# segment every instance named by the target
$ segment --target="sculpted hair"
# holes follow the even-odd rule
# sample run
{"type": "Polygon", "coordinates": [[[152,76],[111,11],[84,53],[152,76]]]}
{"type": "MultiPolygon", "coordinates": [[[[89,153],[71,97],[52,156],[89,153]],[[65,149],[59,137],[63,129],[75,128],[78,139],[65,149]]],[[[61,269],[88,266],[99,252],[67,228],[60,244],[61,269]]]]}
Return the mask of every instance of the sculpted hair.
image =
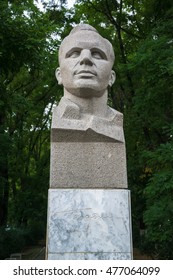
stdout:
{"type": "Polygon", "coordinates": [[[96,29],[90,25],[86,24],[82,24],[78,25],[72,29],[68,36],[64,38],[64,39],[61,43],[59,49],[59,64],[61,59],[62,50],[64,43],[68,40],[70,36],[81,31],[89,31],[97,33],[105,42],[105,44],[107,44],[110,50],[110,57],[112,62],[112,66],[114,64],[115,56],[112,44],[106,39],[100,35],[96,29]]]}
{"type": "Polygon", "coordinates": [[[72,34],[76,33],[82,30],[88,31],[92,31],[98,33],[99,34],[97,30],[93,27],[87,24],[82,24],[78,25],[72,29],[70,33],[69,34],[69,35],[72,34]]]}

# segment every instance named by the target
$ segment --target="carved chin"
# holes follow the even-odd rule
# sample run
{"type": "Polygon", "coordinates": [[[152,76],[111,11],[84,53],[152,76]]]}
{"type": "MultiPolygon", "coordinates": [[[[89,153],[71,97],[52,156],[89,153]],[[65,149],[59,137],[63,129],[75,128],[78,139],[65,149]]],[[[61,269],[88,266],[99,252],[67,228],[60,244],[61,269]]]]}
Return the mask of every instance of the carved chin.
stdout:
{"type": "Polygon", "coordinates": [[[96,90],[94,87],[90,86],[83,86],[85,87],[80,87],[70,88],[66,89],[68,92],[75,96],[81,97],[84,98],[97,97],[101,97],[106,91],[106,89],[101,90],[100,88],[100,90],[96,90]]]}

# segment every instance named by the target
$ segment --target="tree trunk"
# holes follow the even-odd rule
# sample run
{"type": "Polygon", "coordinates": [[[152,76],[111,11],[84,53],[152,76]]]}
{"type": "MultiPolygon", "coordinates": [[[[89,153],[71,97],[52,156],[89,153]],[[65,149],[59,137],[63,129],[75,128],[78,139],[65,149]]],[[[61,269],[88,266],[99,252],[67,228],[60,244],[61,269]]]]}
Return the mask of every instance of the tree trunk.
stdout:
{"type": "Polygon", "coordinates": [[[3,169],[1,166],[0,175],[0,209],[0,226],[6,226],[7,222],[8,206],[9,189],[8,180],[8,174],[7,161],[5,161],[4,164],[3,169]]]}

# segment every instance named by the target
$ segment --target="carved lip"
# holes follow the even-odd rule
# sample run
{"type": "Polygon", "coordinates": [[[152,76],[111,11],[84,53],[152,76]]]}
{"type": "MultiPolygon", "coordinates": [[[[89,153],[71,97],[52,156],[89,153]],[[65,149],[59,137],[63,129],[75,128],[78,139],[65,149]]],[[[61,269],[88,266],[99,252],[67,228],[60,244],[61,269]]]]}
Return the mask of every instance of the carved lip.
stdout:
{"type": "Polygon", "coordinates": [[[77,71],[76,70],[75,75],[85,74],[88,75],[86,74],[91,74],[95,76],[98,74],[93,70],[92,71],[90,70],[79,70],[81,71],[77,71]]]}

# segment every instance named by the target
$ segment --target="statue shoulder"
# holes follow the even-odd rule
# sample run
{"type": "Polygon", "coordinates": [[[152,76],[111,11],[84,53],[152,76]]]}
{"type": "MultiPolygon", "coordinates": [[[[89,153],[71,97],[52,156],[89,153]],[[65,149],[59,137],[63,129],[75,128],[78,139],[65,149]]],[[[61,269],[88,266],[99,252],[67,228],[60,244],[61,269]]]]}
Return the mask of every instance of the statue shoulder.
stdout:
{"type": "Polygon", "coordinates": [[[55,115],[59,117],[59,118],[70,119],[80,119],[80,110],[79,106],[70,100],[64,97],[62,97],[58,105],[58,106],[55,107],[53,111],[53,116],[55,115]]]}
{"type": "Polygon", "coordinates": [[[107,109],[108,114],[108,118],[111,123],[112,121],[112,124],[114,124],[118,126],[123,127],[123,114],[120,112],[108,106],[108,111],[107,109]]]}

